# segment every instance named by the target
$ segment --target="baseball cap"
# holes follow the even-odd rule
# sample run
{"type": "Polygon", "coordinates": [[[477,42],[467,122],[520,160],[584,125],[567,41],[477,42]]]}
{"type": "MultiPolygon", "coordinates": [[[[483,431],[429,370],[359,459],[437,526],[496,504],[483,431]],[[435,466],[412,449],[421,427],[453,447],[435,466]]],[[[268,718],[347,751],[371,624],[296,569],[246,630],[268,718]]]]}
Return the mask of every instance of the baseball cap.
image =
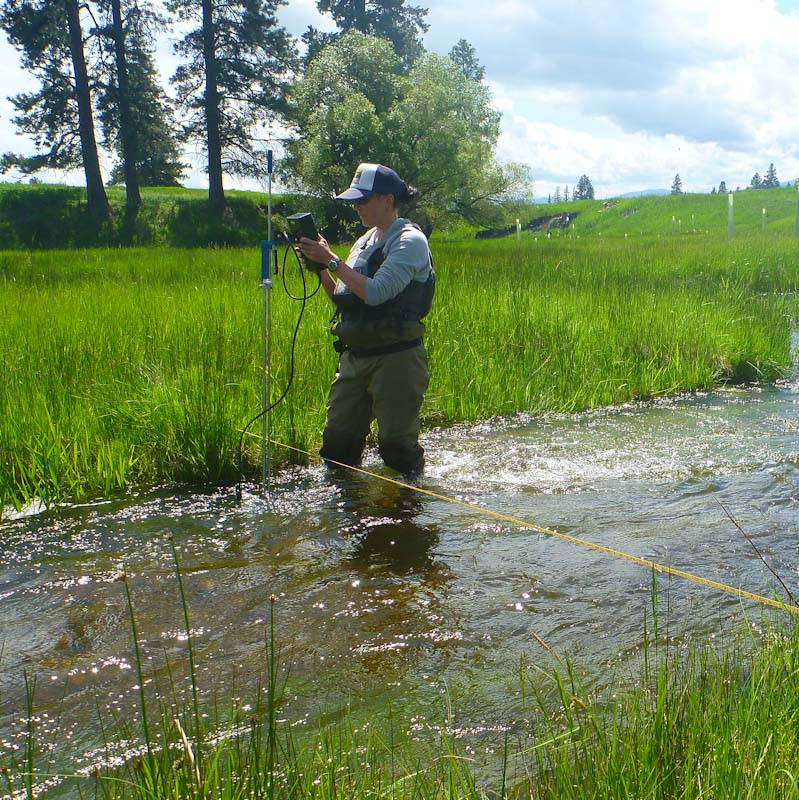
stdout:
{"type": "Polygon", "coordinates": [[[405,183],[394,170],[380,164],[363,163],[358,166],[349,188],[335,197],[339,200],[358,200],[366,198],[373,194],[391,194],[397,196],[401,196],[405,187],[405,183]]]}

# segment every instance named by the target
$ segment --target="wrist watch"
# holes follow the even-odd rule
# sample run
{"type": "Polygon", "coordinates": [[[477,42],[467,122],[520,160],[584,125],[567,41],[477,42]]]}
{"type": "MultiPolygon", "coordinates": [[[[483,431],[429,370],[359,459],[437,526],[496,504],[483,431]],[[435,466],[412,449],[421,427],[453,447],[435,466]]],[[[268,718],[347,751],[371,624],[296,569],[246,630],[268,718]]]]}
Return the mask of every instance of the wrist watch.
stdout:
{"type": "Polygon", "coordinates": [[[336,257],[327,263],[327,269],[331,272],[336,272],[341,264],[343,263],[342,259],[336,257]]]}

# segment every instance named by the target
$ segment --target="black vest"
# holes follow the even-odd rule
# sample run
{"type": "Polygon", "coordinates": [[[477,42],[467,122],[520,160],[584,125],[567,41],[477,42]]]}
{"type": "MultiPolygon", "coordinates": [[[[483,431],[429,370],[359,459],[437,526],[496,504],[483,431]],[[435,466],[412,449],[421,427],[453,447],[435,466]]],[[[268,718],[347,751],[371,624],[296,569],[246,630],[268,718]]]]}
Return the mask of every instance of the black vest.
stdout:
{"type": "MultiPolygon", "coordinates": [[[[339,338],[344,345],[360,348],[365,347],[377,347],[420,338],[425,330],[421,320],[430,312],[435,290],[435,273],[431,263],[429,276],[425,282],[413,280],[396,296],[378,305],[368,305],[347,288],[335,292],[332,297],[337,309],[338,322],[331,329],[332,333],[339,338]]],[[[370,255],[367,266],[367,276],[373,278],[384,261],[383,247],[379,247],[370,255]]]]}

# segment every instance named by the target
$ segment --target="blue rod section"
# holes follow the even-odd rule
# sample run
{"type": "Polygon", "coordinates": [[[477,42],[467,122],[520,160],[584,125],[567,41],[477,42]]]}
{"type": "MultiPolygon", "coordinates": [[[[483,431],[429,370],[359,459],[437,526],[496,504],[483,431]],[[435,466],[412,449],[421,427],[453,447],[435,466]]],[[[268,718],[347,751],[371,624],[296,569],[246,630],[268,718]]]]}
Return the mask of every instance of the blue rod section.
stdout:
{"type": "Polygon", "coordinates": [[[270,280],[270,253],[274,243],[270,240],[261,240],[261,282],[263,283],[270,280]]]}

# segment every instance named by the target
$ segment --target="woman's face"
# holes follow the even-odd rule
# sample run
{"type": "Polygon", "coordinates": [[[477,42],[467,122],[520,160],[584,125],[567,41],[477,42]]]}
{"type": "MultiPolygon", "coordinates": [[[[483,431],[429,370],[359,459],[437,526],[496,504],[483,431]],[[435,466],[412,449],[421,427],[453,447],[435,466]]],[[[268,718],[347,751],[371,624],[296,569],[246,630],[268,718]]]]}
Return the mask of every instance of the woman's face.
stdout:
{"type": "Polygon", "coordinates": [[[363,225],[368,229],[374,227],[384,230],[391,224],[396,217],[393,195],[373,194],[362,200],[354,201],[353,205],[363,225]]]}

